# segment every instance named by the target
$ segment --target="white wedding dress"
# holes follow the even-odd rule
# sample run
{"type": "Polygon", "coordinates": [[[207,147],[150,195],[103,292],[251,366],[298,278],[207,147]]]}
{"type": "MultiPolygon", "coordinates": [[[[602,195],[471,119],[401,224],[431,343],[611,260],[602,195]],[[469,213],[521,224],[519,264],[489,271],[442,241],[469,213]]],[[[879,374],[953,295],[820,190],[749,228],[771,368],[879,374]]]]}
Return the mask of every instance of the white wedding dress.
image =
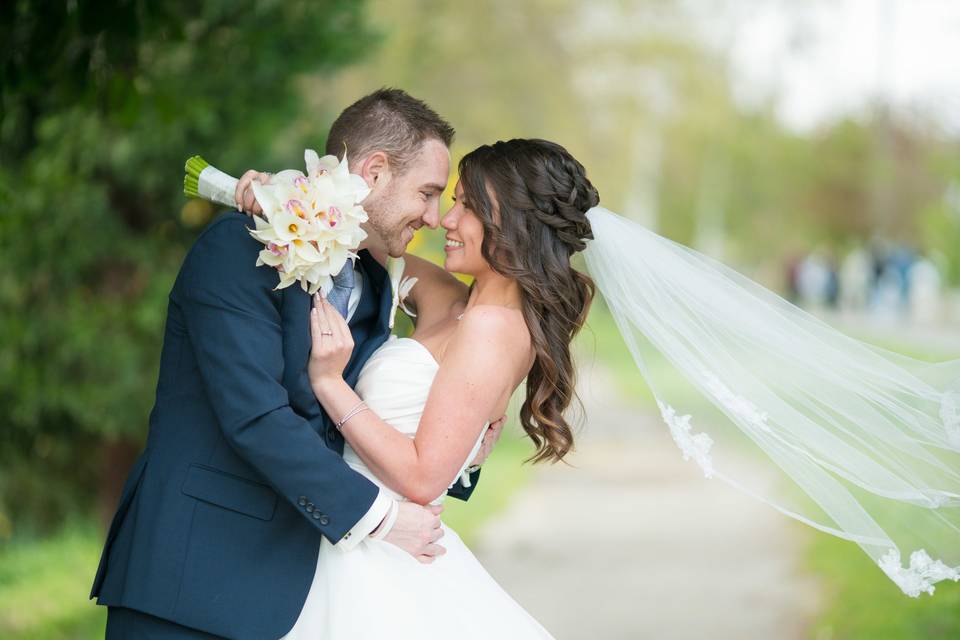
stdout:
{"type": "MultiPolygon", "coordinates": [[[[351,551],[342,551],[324,538],[321,543],[314,580],[298,621],[283,640],[446,639],[549,638],[553,637],[524,610],[491,577],[453,530],[444,525],[445,534],[440,542],[448,552],[427,566],[394,545],[380,540],[365,539],[351,551]]],[[[414,339],[392,337],[364,364],[355,390],[380,418],[413,439],[439,365],[429,350],[414,339]]],[[[347,444],[343,455],[348,464],[400,500],[404,499],[378,480],[347,444]]],[[[479,439],[460,471],[472,460],[480,444],[479,439]]],[[[444,495],[434,500],[434,505],[443,502],[444,495]]]]}

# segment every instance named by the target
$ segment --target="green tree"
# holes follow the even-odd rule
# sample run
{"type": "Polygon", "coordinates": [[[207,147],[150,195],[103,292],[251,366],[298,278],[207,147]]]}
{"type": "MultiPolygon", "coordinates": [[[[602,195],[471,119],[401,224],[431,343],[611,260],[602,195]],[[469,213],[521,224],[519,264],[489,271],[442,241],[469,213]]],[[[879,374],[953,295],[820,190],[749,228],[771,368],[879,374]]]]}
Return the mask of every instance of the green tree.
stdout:
{"type": "Polygon", "coordinates": [[[201,201],[186,202],[179,190],[186,156],[201,152],[229,172],[253,166],[298,166],[303,147],[323,142],[325,113],[310,113],[316,125],[305,140],[282,135],[307,107],[299,88],[305,76],[321,77],[364,54],[376,39],[365,23],[361,4],[352,0],[288,1],[221,0],[205,2],[128,0],[116,2],[15,0],[0,7],[0,35],[5,43],[0,56],[0,198],[4,202],[0,216],[0,337],[0,539],[12,529],[50,528],[77,511],[89,511],[98,492],[103,515],[112,510],[121,481],[145,433],[157,372],[167,294],[186,248],[213,211],[201,201]]]}

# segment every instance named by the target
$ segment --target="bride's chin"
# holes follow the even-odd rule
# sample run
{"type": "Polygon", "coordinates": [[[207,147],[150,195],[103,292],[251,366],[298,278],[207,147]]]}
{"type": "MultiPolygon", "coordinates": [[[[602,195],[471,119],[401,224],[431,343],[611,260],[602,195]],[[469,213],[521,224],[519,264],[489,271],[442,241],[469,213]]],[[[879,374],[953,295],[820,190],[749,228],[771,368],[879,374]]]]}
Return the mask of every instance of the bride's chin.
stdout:
{"type": "Polygon", "coordinates": [[[458,266],[455,260],[451,261],[448,257],[444,262],[443,268],[448,272],[452,274],[457,274],[470,275],[466,274],[457,268],[458,266]]]}

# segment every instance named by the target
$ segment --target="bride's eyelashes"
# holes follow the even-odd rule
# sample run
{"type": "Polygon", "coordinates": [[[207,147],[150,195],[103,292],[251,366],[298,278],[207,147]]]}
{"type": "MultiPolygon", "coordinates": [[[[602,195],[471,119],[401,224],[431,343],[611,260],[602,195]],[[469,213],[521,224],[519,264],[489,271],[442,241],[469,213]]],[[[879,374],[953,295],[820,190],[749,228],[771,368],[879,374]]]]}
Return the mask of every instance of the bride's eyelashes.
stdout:
{"type": "Polygon", "coordinates": [[[458,201],[465,210],[470,211],[471,209],[465,197],[459,197],[455,196],[451,196],[453,203],[457,205],[458,201]]]}

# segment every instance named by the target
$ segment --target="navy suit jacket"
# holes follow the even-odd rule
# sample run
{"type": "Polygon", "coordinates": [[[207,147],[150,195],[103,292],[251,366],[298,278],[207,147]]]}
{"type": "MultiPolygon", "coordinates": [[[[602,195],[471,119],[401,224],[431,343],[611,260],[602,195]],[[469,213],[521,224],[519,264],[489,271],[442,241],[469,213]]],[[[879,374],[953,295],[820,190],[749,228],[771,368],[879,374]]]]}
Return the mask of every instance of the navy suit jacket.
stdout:
{"type": "MultiPolygon", "coordinates": [[[[130,608],[182,625],[229,638],[279,638],[294,625],[312,581],[321,537],[338,542],[373,504],[378,488],[342,461],[343,440],[314,397],[306,372],[311,342],[309,324],[310,297],[297,285],[276,291],[277,275],[273,268],[254,266],[261,244],[249,236],[250,218],[230,212],[215,220],[200,236],[188,254],[170,294],[157,391],[146,446],[129,475],[110,529],[91,593],[101,604],[130,608]]],[[[350,325],[356,346],[344,376],[353,386],[365,361],[387,338],[392,293],[386,271],[365,251],[359,252],[364,281],[362,297],[350,325]]],[[[450,491],[465,500],[473,488],[450,491]]]]}

